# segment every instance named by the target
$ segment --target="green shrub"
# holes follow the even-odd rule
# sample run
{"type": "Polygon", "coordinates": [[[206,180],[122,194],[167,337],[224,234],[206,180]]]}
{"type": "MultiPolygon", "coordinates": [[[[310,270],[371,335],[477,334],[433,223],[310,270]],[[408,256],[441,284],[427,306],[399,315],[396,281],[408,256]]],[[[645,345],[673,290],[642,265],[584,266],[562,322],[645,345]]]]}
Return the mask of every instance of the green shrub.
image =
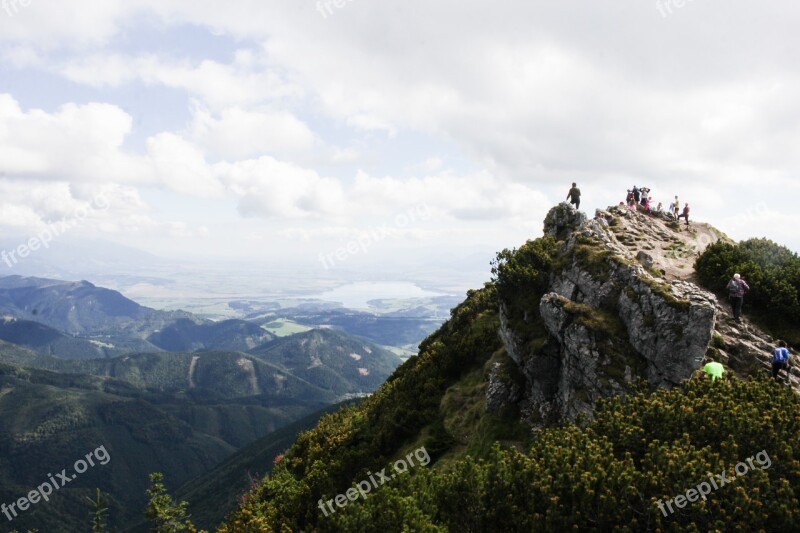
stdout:
{"type": "Polygon", "coordinates": [[[527,453],[495,446],[487,458],[465,458],[445,471],[417,469],[412,476],[403,476],[369,497],[349,504],[329,522],[320,523],[320,531],[372,531],[368,524],[379,523],[383,532],[421,531],[510,532],[585,530],[590,531],[720,531],[797,530],[800,526],[800,402],[794,393],[769,381],[746,382],[696,380],[670,391],[640,392],[625,399],[615,398],[598,403],[595,420],[584,429],[574,426],[541,431],[527,453]],[[656,504],[670,500],[724,470],[733,482],[712,492],[706,501],[699,500],[666,517],[656,504]],[[734,465],[765,450],[772,465],[760,465],[740,477],[733,473],[734,465]]]}
{"type": "Polygon", "coordinates": [[[546,290],[549,278],[558,249],[558,242],[553,238],[549,236],[528,241],[518,249],[500,251],[492,264],[493,282],[496,288],[499,300],[505,303],[507,315],[514,331],[525,336],[521,341],[527,341],[542,336],[543,328],[539,322],[538,307],[541,298],[546,290]]]}
{"type": "Polygon", "coordinates": [[[800,332],[796,325],[800,320],[800,257],[786,248],[766,239],[751,239],[737,244],[732,244],[720,241],[708,247],[698,259],[695,266],[700,282],[709,289],[720,294],[727,294],[726,285],[736,272],[740,273],[751,288],[745,299],[746,309],[753,318],[779,336],[786,337],[791,344],[800,344],[800,332]]]}

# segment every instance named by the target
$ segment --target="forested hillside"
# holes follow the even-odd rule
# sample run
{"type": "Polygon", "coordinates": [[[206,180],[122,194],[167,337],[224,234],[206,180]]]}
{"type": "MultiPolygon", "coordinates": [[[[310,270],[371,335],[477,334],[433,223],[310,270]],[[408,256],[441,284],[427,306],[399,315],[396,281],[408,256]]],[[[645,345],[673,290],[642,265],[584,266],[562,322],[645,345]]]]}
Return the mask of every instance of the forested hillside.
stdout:
{"type": "Polygon", "coordinates": [[[714,346],[719,308],[715,297],[690,283],[692,265],[705,247],[687,247],[698,234],[722,234],[708,229],[686,229],[622,210],[607,212],[607,224],[585,220],[561,207],[548,214],[548,236],[498,254],[493,280],[454,309],[450,320],[421,344],[419,355],[404,363],[375,394],[360,404],[323,418],[314,429],[301,435],[275,469],[218,531],[437,531],[628,530],[632,531],[793,530],[800,527],[797,488],[800,484],[800,404],[796,392],[761,373],[735,374],[713,383],[697,370],[718,352],[714,346]],[[432,461],[382,481],[363,496],[355,488],[377,471],[393,472],[423,447],[432,461]],[[692,327],[667,329],[679,353],[638,348],[661,323],[678,325],[689,318],[692,327]],[[701,499],[688,493],[714,473],[733,480],[701,499]],[[653,255],[672,262],[660,271],[647,259],[653,255]],[[647,232],[648,257],[639,255],[638,239],[647,232]],[[594,378],[588,379],[578,364],[591,364],[594,378]]]}

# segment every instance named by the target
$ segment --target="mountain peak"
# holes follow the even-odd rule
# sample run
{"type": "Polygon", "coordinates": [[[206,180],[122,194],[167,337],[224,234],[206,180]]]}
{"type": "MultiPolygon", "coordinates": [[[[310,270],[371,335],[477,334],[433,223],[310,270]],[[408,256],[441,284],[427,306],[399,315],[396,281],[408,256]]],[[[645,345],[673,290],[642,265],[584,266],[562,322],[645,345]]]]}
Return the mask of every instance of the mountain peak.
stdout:
{"type": "Polygon", "coordinates": [[[496,413],[513,403],[533,422],[555,422],[582,414],[591,415],[595,401],[603,397],[626,394],[637,379],[643,379],[652,387],[673,387],[694,374],[708,359],[719,359],[744,376],[759,364],[767,366],[772,339],[753,325],[734,328],[727,308],[719,303],[716,296],[697,285],[694,263],[707,246],[727,237],[708,224],[695,222],[681,224],[665,213],[646,214],[620,205],[599,211],[591,220],[564,202],[548,211],[544,225],[545,237],[555,240],[555,249],[537,309],[520,303],[512,293],[500,301],[501,336],[507,353],[516,368],[508,370],[509,361],[495,362],[487,389],[487,407],[496,413]],[[508,379],[516,373],[523,375],[523,381],[508,379]],[[544,327],[536,330],[538,320],[544,327]]]}
{"type": "Polygon", "coordinates": [[[686,262],[700,250],[700,246],[687,244],[699,235],[713,235],[707,226],[700,232],[673,227],[673,222],[660,216],[651,217],[625,208],[613,207],[591,219],[564,203],[550,210],[544,224],[545,235],[557,244],[536,310],[512,300],[515,296],[500,297],[501,335],[508,355],[525,379],[514,395],[501,383],[502,377],[510,374],[502,369],[504,362],[497,363],[490,377],[488,404],[495,412],[510,402],[521,406],[523,412],[534,413],[532,421],[555,421],[591,413],[596,400],[607,396],[625,394],[637,378],[644,379],[653,387],[671,387],[690,377],[701,366],[714,330],[718,310],[716,297],[688,280],[664,278],[666,270],[682,274],[686,262]],[[678,261],[668,260],[670,249],[686,250],[678,261]],[[539,320],[544,327],[531,333],[539,320]]]}

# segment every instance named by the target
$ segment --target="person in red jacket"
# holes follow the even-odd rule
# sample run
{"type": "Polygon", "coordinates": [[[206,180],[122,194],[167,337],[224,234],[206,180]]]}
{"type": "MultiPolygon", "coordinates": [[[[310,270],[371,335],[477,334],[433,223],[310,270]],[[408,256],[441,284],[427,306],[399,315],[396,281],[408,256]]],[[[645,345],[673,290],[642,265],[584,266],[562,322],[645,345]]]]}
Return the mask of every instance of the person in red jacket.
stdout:
{"type": "MultiPolygon", "coordinates": [[[[677,219],[680,220],[680,218],[685,218],[687,227],[689,224],[689,216],[690,210],[689,205],[690,204],[686,203],[683,209],[683,210],[682,214],[678,215],[677,219]]],[[[677,207],[676,210],[677,212],[677,207]]]]}
{"type": "Polygon", "coordinates": [[[727,285],[734,315],[735,322],[741,322],[741,313],[743,302],[743,298],[746,292],[750,290],[750,288],[743,278],[737,272],[727,285]]]}

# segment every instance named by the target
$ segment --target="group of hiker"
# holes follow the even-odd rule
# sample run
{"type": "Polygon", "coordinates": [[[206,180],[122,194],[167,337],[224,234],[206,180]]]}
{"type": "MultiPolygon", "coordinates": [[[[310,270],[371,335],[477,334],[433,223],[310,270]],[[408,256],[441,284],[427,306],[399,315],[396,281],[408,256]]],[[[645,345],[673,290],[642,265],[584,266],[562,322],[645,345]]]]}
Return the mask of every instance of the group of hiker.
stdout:
{"type": "MultiPolygon", "coordinates": [[[[652,206],[652,196],[650,196],[651,189],[647,187],[639,187],[634,185],[632,189],[627,189],[626,202],[620,202],[620,206],[626,205],[633,210],[640,210],[649,215],[656,213],[661,213],[663,209],[663,205],[660,201],[654,209],[652,206]]],[[[679,198],[676,194],[667,211],[667,215],[678,221],[682,218],[685,220],[685,225],[689,226],[690,206],[686,202],[681,210],[679,198]]],[[[580,209],[581,196],[581,192],[574,181],[569,191],[566,198],[576,209],[580,209]]]]}
{"type": "Polygon", "coordinates": [[[629,208],[634,210],[640,208],[645,212],[649,214],[651,211],[651,206],[652,198],[649,194],[651,189],[644,187],[639,188],[635,184],[632,189],[627,190],[626,203],[629,208]]]}
{"type": "MultiPolygon", "coordinates": [[[[727,285],[734,319],[736,323],[741,323],[741,316],[744,298],[745,294],[751,289],[739,273],[735,273],[727,285]]],[[[651,202],[650,189],[646,187],[638,187],[634,185],[632,189],[628,190],[626,200],[627,206],[632,209],[639,209],[651,215],[651,202]]],[[[782,369],[788,371],[790,367],[789,360],[790,353],[785,341],[779,340],[772,354],[772,377],[777,380],[782,369]]],[[[685,203],[682,212],[677,194],[669,207],[668,215],[678,221],[683,217],[688,227],[690,210],[689,204],[685,203]]],[[[574,181],[566,197],[575,208],[579,210],[581,199],[581,192],[574,181]]],[[[721,377],[723,369],[721,364],[714,362],[709,362],[703,369],[715,379],[721,377]]],[[[661,213],[662,205],[660,201],[654,212],[661,213]]],[[[601,222],[607,223],[604,217],[601,222]]],[[[626,204],[620,202],[621,206],[626,204]]]]}
{"type": "MultiPolygon", "coordinates": [[[[637,187],[635,184],[632,189],[627,190],[626,203],[630,209],[639,209],[649,215],[656,213],[662,213],[663,205],[660,201],[654,209],[652,206],[652,196],[650,196],[651,189],[647,187],[637,187]]],[[[683,218],[687,227],[689,224],[690,207],[686,202],[682,210],[678,196],[676,195],[670,204],[666,214],[677,221],[683,218]]]]}

